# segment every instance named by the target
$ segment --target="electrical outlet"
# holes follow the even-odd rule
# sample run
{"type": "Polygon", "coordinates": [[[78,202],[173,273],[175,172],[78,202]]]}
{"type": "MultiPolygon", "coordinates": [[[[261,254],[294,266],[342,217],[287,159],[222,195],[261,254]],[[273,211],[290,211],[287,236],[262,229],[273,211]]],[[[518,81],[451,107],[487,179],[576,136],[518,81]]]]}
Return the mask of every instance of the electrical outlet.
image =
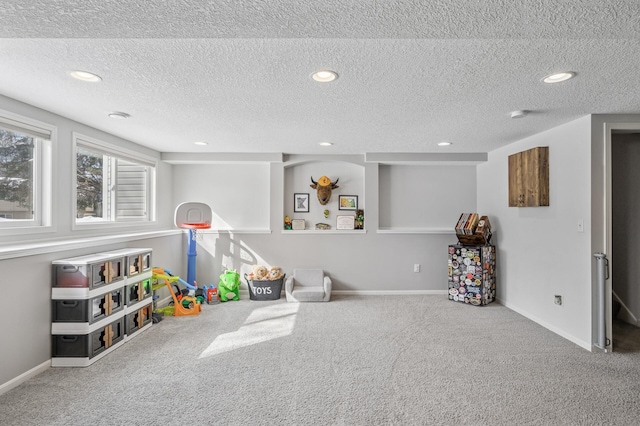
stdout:
{"type": "Polygon", "coordinates": [[[554,298],[554,303],[557,305],[562,305],[562,296],[560,295],[555,295],[554,298]]]}
{"type": "Polygon", "coordinates": [[[414,264],[414,273],[419,273],[420,271],[420,264],[414,264]]]}

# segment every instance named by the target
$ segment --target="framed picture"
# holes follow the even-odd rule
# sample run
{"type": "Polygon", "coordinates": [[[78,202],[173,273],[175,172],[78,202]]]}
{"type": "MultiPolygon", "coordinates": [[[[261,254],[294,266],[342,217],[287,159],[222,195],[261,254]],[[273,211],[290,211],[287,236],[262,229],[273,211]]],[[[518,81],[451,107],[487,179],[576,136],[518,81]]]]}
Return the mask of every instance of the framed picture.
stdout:
{"type": "Polygon", "coordinates": [[[340,195],[339,198],[339,210],[347,210],[354,211],[357,209],[358,205],[358,196],[354,195],[340,195]]]}
{"type": "Polygon", "coordinates": [[[294,212],[309,212],[309,193],[294,193],[294,212]]]}
{"type": "Polygon", "coordinates": [[[353,230],[355,225],[355,216],[339,215],[337,215],[336,218],[337,220],[336,229],[341,230],[353,230]]]}

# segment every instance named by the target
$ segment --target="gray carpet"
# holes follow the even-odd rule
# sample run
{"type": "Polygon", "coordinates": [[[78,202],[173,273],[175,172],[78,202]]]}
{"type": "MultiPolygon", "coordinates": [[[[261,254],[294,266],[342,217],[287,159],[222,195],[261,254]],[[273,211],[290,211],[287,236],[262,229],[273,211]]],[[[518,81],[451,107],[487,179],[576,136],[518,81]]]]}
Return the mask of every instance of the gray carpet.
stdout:
{"type": "Polygon", "coordinates": [[[446,296],[337,296],[329,303],[287,304],[284,299],[270,302],[242,301],[204,307],[200,317],[167,318],[88,368],[52,368],[0,397],[0,423],[6,425],[349,425],[640,425],[640,352],[592,354],[502,306],[475,307],[446,300],[446,296]]]}

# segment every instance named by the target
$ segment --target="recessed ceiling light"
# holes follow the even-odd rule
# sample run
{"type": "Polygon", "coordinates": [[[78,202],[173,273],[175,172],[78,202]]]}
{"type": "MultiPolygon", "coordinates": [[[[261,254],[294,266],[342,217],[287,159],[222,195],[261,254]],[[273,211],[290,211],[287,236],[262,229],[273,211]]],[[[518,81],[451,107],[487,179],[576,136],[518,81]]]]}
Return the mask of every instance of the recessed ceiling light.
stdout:
{"type": "Polygon", "coordinates": [[[118,119],[126,119],[130,117],[130,115],[126,113],[122,112],[112,112],[107,115],[111,118],[118,119]]]}
{"type": "Polygon", "coordinates": [[[436,144],[439,146],[449,146],[453,144],[450,142],[443,141],[436,144]]]}
{"type": "Polygon", "coordinates": [[[76,79],[87,82],[98,82],[103,81],[101,77],[93,73],[85,71],[78,70],[74,70],[74,71],[69,72],[69,75],[76,79]]]}
{"type": "Polygon", "coordinates": [[[209,144],[206,142],[201,141],[197,141],[193,143],[196,145],[202,146],[206,146],[209,144]]]}
{"type": "Polygon", "coordinates": [[[562,82],[570,79],[574,77],[575,77],[576,73],[571,71],[566,71],[568,72],[561,72],[552,74],[547,76],[542,79],[543,82],[549,84],[562,82]]]}
{"type": "Polygon", "coordinates": [[[319,145],[324,146],[331,146],[334,144],[330,142],[320,142],[319,145]]]}
{"type": "Polygon", "coordinates": [[[329,70],[323,70],[315,72],[311,75],[312,79],[318,82],[330,82],[335,80],[338,78],[338,74],[336,72],[329,70]]]}

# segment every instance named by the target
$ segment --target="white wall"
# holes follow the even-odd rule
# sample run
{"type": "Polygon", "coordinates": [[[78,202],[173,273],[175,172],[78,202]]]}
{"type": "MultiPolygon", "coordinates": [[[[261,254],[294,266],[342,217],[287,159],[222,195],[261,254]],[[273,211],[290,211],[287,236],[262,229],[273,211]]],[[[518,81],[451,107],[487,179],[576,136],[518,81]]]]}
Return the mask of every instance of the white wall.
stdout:
{"type": "Polygon", "coordinates": [[[591,279],[592,258],[591,247],[591,117],[584,117],[572,122],[522,140],[489,153],[489,161],[478,166],[478,210],[489,215],[494,232],[494,242],[498,249],[497,268],[497,297],[501,303],[589,350],[592,342],[591,297],[592,288],[591,279]],[[508,208],[508,156],[538,146],[549,146],[550,207],[508,208]],[[562,295],[564,303],[560,306],[554,304],[554,295],[562,295]],[[578,232],[578,221],[584,222],[584,232],[578,232]]]}
{"type": "Polygon", "coordinates": [[[269,180],[269,163],[238,163],[236,164],[214,164],[174,165],[171,191],[165,191],[172,195],[176,206],[183,202],[202,202],[207,204],[212,208],[213,214],[212,229],[224,230],[237,229],[269,230],[270,189],[269,180]]]}

